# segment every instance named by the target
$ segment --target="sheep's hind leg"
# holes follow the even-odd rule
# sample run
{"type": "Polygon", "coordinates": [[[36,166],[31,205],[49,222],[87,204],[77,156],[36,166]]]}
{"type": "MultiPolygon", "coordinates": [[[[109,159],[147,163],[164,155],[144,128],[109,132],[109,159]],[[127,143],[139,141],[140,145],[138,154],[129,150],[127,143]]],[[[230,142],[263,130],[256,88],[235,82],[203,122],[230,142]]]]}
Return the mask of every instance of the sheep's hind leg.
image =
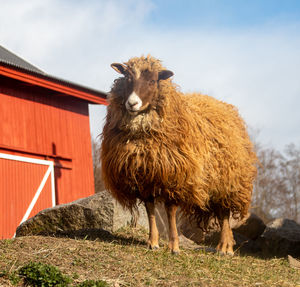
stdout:
{"type": "Polygon", "coordinates": [[[148,247],[153,250],[159,248],[159,242],[158,244],[159,239],[159,235],[156,223],[155,214],[155,206],[154,201],[152,198],[151,200],[145,201],[145,205],[148,217],[149,227],[149,232],[148,247]]]}
{"type": "Polygon", "coordinates": [[[169,248],[173,254],[175,254],[179,253],[179,242],[176,224],[176,213],[178,206],[172,203],[165,203],[165,208],[167,213],[169,228],[169,248]]]}
{"type": "Polygon", "coordinates": [[[221,229],[221,231],[219,243],[216,248],[218,252],[222,253],[220,254],[234,255],[233,246],[235,243],[233,236],[233,234],[229,224],[230,211],[228,210],[222,210],[219,215],[218,218],[220,223],[221,229]]]}

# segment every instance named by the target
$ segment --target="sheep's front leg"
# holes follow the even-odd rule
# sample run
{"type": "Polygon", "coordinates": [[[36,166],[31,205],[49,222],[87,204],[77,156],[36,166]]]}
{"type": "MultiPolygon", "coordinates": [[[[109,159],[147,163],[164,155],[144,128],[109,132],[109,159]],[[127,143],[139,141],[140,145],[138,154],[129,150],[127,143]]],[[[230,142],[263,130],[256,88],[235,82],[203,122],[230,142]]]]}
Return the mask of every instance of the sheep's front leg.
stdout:
{"type": "Polygon", "coordinates": [[[165,208],[167,213],[169,228],[169,248],[173,254],[179,253],[179,242],[177,230],[176,221],[176,213],[178,206],[172,203],[165,203],[165,208]]]}
{"type": "Polygon", "coordinates": [[[233,234],[229,224],[230,211],[229,210],[221,211],[218,217],[220,222],[221,230],[220,239],[216,249],[221,253],[223,254],[234,255],[233,246],[235,243],[233,236],[233,234]]]}
{"type": "Polygon", "coordinates": [[[155,206],[153,198],[152,200],[145,201],[145,205],[148,217],[149,227],[149,234],[148,247],[151,249],[158,249],[159,247],[158,240],[159,242],[159,235],[156,223],[155,214],[155,206]]]}

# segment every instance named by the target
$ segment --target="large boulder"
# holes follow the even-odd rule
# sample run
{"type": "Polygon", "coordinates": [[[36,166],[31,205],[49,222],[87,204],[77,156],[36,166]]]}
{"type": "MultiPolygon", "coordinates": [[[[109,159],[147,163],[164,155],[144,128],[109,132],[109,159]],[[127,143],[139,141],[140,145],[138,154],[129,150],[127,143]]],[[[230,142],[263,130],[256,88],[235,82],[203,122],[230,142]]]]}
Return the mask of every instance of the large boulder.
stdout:
{"type": "MultiPolygon", "coordinates": [[[[79,237],[83,237],[88,236],[92,238],[102,237],[108,235],[102,231],[113,232],[127,225],[137,226],[138,225],[148,229],[148,221],[144,205],[140,204],[137,213],[132,214],[128,211],[123,209],[111,195],[106,191],[102,191],[94,195],[66,204],[59,205],[52,208],[45,209],[19,226],[16,232],[16,236],[37,235],[49,235],[79,237]]],[[[213,219],[210,223],[210,232],[205,233],[198,227],[196,222],[188,218],[183,216],[178,211],[177,216],[178,234],[193,241],[198,244],[216,245],[219,239],[220,228],[213,219]]],[[[264,226],[262,222],[255,215],[251,215],[246,221],[245,226],[243,221],[238,221],[231,218],[230,223],[231,227],[241,234],[238,237],[235,233],[236,240],[239,246],[240,241],[245,246],[249,246],[249,242],[245,243],[249,238],[253,239],[259,236],[263,232],[264,226]]],[[[156,217],[160,238],[164,239],[168,239],[168,224],[166,212],[163,204],[159,202],[156,206],[156,217]]]]}
{"type": "MultiPolygon", "coordinates": [[[[181,217],[178,222],[178,229],[187,237],[199,243],[204,242],[216,241],[211,238],[218,237],[221,230],[219,225],[216,219],[211,219],[208,228],[208,232],[203,232],[203,230],[198,227],[197,223],[193,220],[189,219],[190,218],[181,217]]],[[[229,224],[230,222],[230,226],[234,232],[241,235],[246,238],[255,240],[257,238],[263,233],[266,226],[260,218],[253,213],[249,214],[245,218],[241,220],[230,217],[229,224]]]]}
{"type": "Polygon", "coordinates": [[[108,192],[104,191],[88,197],[66,204],[59,205],[54,207],[43,210],[33,217],[26,221],[17,228],[16,232],[16,236],[36,235],[61,235],[72,236],[76,235],[94,233],[95,230],[104,230],[110,232],[112,232],[128,224],[148,226],[147,218],[145,208],[141,205],[138,210],[139,212],[139,216],[136,214],[132,215],[129,211],[124,210],[108,192]]]}
{"type": "Polygon", "coordinates": [[[234,238],[236,242],[236,244],[235,248],[239,250],[242,253],[256,253],[261,252],[261,247],[258,240],[264,231],[266,227],[265,222],[264,224],[263,220],[253,213],[251,213],[249,217],[241,225],[237,225],[233,230],[234,238]]]}
{"type": "MultiPolygon", "coordinates": [[[[235,219],[231,216],[230,220],[230,225],[233,230],[234,237],[236,242],[236,248],[245,253],[256,253],[261,250],[259,245],[255,240],[261,236],[266,226],[260,218],[253,213],[249,214],[242,220],[235,219]]],[[[177,218],[177,224],[178,234],[187,238],[200,245],[204,244],[210,246],[216,246],[219,241],[221,228],[215,219],[210,220],[207,232],[204,232],[198,225],[196,221],[190,218],[183,216],[178,211],[177,218]]],[[[160,233],[160,237],[166,239],[168,238],[168,225],[166,213],[162,204],[158,204],[156,210],[156,217],[158,229],[160,233]]]]}
{"type": "Polygon", "coordinates": [[[267,224],[267,226],[261,237],[257,240],[261,247],[263,253],[267,256],[285,256],[290,255],[294,257],[300,257],[300,225],[294,221],[288,219],[280,218],[274,220],[267,224]]]}
{"type": "MultiPolygon", "coordinates": [[[[99,235],[99,230],[113,232],[128,225],[135,226],[139,225],[148,230],[148,220],[145,208],[143,204],[139,205],[137,213],[132,214],[127,210],[123,209],[121,205],[112,197],[110,193],[104,190],[86,198],[83,198],[70,203],[58,205],[54,207],[43,210],[33,217],[29,219],[19,226],[16,231],[16,236],[41,235],[71,236],[82,237],[86,236],[93,237],[102,236],[103,232],[99,235]]],[[[158,231],[161,239],[168,239],[168,225],[166,212],[162,203],[157,203],[156,208],[156,215],[158,231]]],[[[189,235],[180,230],[188,223],[188,220],[182,218],[178,213],[178,226],[179,234],[189,235]]]]}
{"type": "Polygon", "coordinates": [[[252,240],[255,240],[260,237],[263,233],[266,227],[266,226],[262,219],[257,216],[256,214],[252,213],[251,213],[249,217],[241,224],[237,224],[233,227],[234,231],[234,233],[237,233],[243,236],[252,240]]]}
{"type": "MultiPolygon", "coordinates": [[[[148,221],[144,205],[140,204],[138,209],[138,213],[133,215],[128,211],[124,210],[110,194],[106,191],[102,191],[92,196],[85,198],[66,204],[59,205],[52,208],[45,209],[19,226],[16,232],[16,236],[35,235],[77,236],[102,237],[127,225],[135,226],[140,225],[148,229],[148,221]]],[[[256,252],[261,251],[268,256],[282,256],[291,255],[295,257],[300,257],[300,225],[293,220],[285,219],[277,219],[269,223],[266,227],[262,220],[253,213],[249,217],[242,221],[235,220],[231,218],[230,222],[238,248],[247,252],[256,252]]],[[[187,238],[198,244],[216,245],[219,239],[220,226],[213,220],[210,224],[210,232],[205,233],[197,226],[196,222],[183,216],[178,212],[177,219],[178,234],[182,237],[187,238]]],[[[163,204],[159,203],[156,210],[156,216],[159,233],[161,238],[168,239],[168,225],[166,213],[163,204]]]]}

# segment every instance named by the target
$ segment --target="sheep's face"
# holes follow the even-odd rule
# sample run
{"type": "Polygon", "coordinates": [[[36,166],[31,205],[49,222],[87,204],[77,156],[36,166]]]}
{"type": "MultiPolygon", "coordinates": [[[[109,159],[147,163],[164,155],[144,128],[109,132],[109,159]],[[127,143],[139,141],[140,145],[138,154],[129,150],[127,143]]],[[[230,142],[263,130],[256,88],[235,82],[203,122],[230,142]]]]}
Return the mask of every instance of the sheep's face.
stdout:
{"type": "Polygon", "coordinates": [[[127,112],[131,115],[135,116],[141,113],[143,113],[153,108],[154,99],[155,99],[158,92],[158,86],[160,80],[165,80],[172,76],[174,73],[168,70],[156,71],[142,70],[144,71],[133,71],[123,64],[114,63],[110,66],[118,72],[124,75],[127,82],[126,89],[124,96],[123,103],[127,112]]]}

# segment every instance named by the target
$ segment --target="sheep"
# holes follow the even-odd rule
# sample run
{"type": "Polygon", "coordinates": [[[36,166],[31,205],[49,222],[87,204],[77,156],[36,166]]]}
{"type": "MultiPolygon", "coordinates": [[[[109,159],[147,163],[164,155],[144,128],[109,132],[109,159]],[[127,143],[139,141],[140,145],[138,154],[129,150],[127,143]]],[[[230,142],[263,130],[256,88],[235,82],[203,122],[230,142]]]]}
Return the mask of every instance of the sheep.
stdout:
{"type": "Polygon", "coordinates": [[[109,104],[101,138],[101,149],[102,175],[105,186],[120,203],[133,212],[141,201],[145,204],[149,223],[149,234],[148,245],[150,249],[157,249],[159,237],[155,219],[155,202],[163,202],[167,213],[169,232],[169,248],[172,253],[179,253],[179,243],[176,222],[176,213],[178,206],[185,215],[196,218],[200,226],[206,228],[210,218],[217,218],[221,228],[220,240],[216,248],[220,253],[232,255],[234,242],[232,231],[229,225],[229,216],[246,218],[250,204],[253,184],[256,174],[256,156],[244,123],[235,107],[206,95],[194,93],[190,94],[183,94],[170,78],[174,73],[164,68],[159,60],[149,55],[145,57],[134,57],[124,64],[114,63],[110,66],[123,76],[114,81],[108,98],[109,104]]]}

